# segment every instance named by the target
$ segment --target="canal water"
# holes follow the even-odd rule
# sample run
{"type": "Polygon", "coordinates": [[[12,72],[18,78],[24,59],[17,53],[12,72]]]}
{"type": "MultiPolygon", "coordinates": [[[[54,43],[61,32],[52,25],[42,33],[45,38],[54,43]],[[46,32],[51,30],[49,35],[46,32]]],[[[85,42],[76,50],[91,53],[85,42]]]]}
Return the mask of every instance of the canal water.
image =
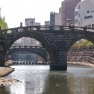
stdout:
{"type": "Polygon", "coordinates": [[[1,86],[0,89],[0,94],[94,94],[94,68],[75,67],[68,67],[67,71],[50,71],[49,66],[50,65],[20,65],[16,66],[10,66],[16,70],[7,76],[7,78],[11,78],[20,80],[22,82],[19,82],[5,86],[1,86]]]}

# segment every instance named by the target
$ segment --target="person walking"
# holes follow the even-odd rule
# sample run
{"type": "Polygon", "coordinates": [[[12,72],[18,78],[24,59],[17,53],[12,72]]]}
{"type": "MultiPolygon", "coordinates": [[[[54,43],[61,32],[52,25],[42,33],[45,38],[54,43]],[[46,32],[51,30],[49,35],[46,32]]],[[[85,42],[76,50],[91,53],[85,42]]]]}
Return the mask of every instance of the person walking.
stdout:
{"type": "Polygon", "coordinates": [[[69,22],[69,28],[70,30],[70,26],[72,25],[71,19],[69,22]]]}
{"type": "Polygon", "coordinates": [[[16,60],[18,64],[18,56],[16,56],[16,60]]]}
{"type": "MultiPolygon", "coordinates": [[[[33,22],[34,21],[30,22],[30,26],[33,26],[33,22]]],[[[30,30],[33,30],[33,27],[30,27],[30,30]]]]}
{"type": "Polygon", "coordinates": [[[72,23],[70,19],[69,24],[70,27],[72,23]]]}
{"type": "Polygon", "coordinates": [[[10,60],[11,59],[11,55],[8,55],[8,59],[10,60]]]}
{"type": "MultiPolygon", "coordinates": [[[[22,25],[22,22],[20,22],[20,27],[24,27],[22,25]]],[[[24,31],[23,30],[23,28],[20,28],[20,32],[24,31]]]]}

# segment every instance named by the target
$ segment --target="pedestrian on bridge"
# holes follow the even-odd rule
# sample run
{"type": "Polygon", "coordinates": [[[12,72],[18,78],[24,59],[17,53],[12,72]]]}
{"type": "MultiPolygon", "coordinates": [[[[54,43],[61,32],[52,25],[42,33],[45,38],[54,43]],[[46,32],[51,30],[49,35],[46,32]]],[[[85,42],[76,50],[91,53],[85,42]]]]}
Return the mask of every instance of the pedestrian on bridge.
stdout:
{"type": "Polygon", "coordinates": [[[73,25],[72,24],[71,19],[69,22],[69,26],[73,25]]]}
{"type": "MultiPolygon", "coordinates": [[[[34,21],[30,22],[30,26],[33,26],[33,22],[34,21]]],[[[30,27],[30,30],[33,30],[33,27],[30,27]]]]}
{"type": "MultiPolygon", "coordinates": [[[[20,27],[24,27],[22,25],[22,22],[20,22],[20,27]]],[[[24,31],[23,30],[23,28],[20,28],[20,32],[24,31]]]]}
{"type": "Polygon", "coordinates": [[[71,23],[72,25],[71,19],[68,19],[66,20],[70,22],[68,22],[69,28],[70,30],[71,23]]]}

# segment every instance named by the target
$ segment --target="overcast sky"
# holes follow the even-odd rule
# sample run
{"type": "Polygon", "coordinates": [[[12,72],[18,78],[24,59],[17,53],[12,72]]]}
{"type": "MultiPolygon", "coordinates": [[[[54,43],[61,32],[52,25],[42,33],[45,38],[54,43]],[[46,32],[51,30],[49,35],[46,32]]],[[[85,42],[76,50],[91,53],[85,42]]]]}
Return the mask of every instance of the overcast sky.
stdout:
{"type": "Polygon", "coordinates": [[[35,18],[35,22],[39,22],[43,25],[44,25],[44,21],[46,21],[50,20],[50,12],[57,12],[58,14],[59,10],[59,7],[61,7],[61,2],[65,0],[0,0],[1,16],[5,17],[5,21],[7,22],[9,28],[17,27],[21,24],[19,23],[22,22],[24,27],[25,25],[25,18],[35,18]]]}

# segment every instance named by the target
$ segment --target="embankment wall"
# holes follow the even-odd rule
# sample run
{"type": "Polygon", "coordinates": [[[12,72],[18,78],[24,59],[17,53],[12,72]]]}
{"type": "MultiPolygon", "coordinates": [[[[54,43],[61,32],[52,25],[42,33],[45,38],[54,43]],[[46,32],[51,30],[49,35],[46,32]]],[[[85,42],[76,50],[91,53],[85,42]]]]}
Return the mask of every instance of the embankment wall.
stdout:
{"type": "Polygon", "coordinates": [[[67,61],[70,62],[81,62],[90,63],[94,64],[94,47],[90,47],[88,48],[80,48],[70,49],[68,52],[67,57],[67,61]]]}

